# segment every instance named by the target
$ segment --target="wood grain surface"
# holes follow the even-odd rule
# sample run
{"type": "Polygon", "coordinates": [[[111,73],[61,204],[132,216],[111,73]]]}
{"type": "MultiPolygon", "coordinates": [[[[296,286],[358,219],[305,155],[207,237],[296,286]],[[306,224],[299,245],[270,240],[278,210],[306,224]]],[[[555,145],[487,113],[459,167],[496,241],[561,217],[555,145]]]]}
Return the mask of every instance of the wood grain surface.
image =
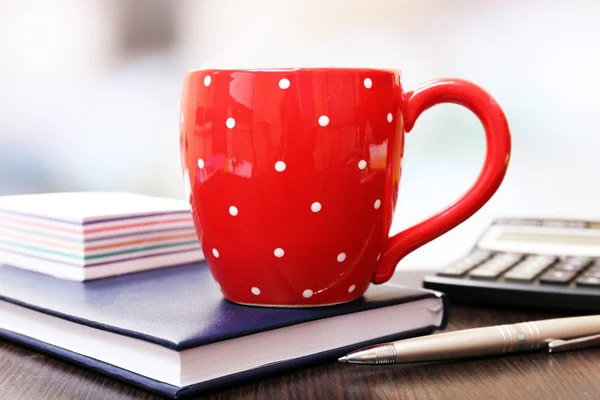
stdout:
{"type": "MultiPolygon", "coordinates": [[[[600,348],[554,355],[543,352],[425,365],[358,366],[331,362],[212,394],[207,398],[222,399],[230,398],[267,399],[493,399],[600,399],[600,348]]],[[[10,343],[0,340],[0,399],[24,400],[37,399],[152,399],[156,397],[115,381],[10,343]]],[[[452,306],[449,330],[556,317],[565,315],[523,310],[512,310],[477,307],[452,306]]]]}

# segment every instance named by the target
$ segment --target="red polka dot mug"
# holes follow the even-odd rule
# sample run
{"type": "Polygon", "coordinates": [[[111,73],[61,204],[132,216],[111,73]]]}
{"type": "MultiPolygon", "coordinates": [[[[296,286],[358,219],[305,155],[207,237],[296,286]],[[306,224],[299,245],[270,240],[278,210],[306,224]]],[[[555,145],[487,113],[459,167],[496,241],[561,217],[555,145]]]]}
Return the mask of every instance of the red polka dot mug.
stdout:
{"type": "Polygon", "coordinates": [[[409,253],[460,224],[485,204],[499,187],[506,173],[511,147],[509,128],[503,111],[490,95],[472,83],[457,79],[433,80],[411,91],[404,91],[397,70],[346,68],[293,68],[285,69],[196,70],[187,73],[184,80],[181,105],[180,138],[182,166],[196,229],[213,277],[226,299],[240,304],[283,307],[322,306],[348,302],[360,298],[371,283],[380,284],[390,279],[398,262],[409,253]],[[404,138],[422,112],[439,103],[460,104],[473,112],[484,126],[487,142],[487,152],[484,165],[474,185],[456,202],[428,219],[389,238],[389,232],[396,204],[404,151],[404,138]]]}

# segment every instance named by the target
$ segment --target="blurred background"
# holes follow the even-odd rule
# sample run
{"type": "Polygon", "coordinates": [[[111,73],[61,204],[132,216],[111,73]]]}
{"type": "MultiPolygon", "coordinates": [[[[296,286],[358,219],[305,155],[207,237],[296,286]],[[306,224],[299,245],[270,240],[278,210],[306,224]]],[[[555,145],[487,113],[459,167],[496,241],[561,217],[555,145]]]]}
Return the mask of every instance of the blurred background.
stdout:
{"type": "MultiPolygon", "coordinates": [[[[598,103],[600,58],[600,3],[589,0],[552,1],[520,0],[380,0],[374,1],[344,0],[52,0],[0,0],[0,195],[56,191],[117,190],[184,199],[185,191],[179,163],[178,132],[180,91],[183,75],[187,69],[214,67],[309,66],[359,66],[400,68],[407,90],[432,78],[452,76],[470,79],[488,90],[505,109],[513,134],[513,154],[508,175],[496,196],[468,222],[404,259],[402,267],[417,268],[444,265],[468,250],[484,227],[496,216],[535,216],[600,218],[600,144],[598,103]]],[[[485,145],[482,127],[473,115],[457,106],[443,105],[424,113],[407,139],[403,178],[392,234],[412,225],[455,200],[473,183],[483,162],[485,145]]]]}

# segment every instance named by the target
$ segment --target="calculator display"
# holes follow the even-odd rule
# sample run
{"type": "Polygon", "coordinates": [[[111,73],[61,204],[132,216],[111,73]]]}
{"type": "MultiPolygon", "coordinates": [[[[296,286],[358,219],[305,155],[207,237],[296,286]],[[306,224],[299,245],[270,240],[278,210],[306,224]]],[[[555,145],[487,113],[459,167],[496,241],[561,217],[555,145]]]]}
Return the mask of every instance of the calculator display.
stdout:
{"type": "Polygon", "coordinates": [[[535,233],[513,232],[504,232],[497,238],[501,241],[549,243],[559,243],[580,245],[587,246],[600,246],[600,236],[570,235],[547,233],[535,233]]]}

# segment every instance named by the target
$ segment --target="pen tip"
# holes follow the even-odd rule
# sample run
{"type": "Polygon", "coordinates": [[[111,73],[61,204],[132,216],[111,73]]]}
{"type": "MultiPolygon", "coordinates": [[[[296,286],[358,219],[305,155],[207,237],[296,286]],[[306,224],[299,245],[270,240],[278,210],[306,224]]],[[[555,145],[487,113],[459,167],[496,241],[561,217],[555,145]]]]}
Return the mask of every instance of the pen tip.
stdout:
{"type": "Polygon", "coordinates": [[[348,360],[347,356],[342,356],[344,357],[341,357],[337,360],[340,362],[348,362],[348,360]]]}

